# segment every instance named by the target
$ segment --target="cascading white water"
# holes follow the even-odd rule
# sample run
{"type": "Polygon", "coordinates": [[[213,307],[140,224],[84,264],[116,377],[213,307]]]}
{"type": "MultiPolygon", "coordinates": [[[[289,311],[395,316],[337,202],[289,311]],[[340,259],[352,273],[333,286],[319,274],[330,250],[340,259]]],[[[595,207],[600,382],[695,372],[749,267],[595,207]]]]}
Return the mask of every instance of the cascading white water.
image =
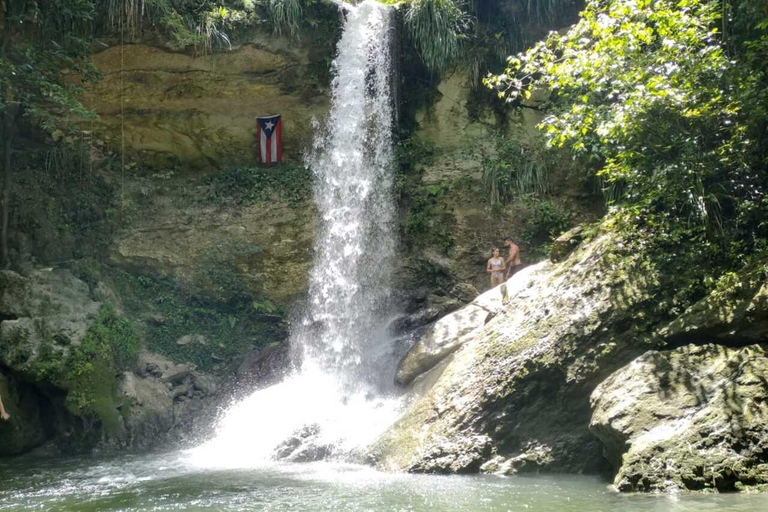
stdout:
{"type": "Polygon", "coordinates": [[[293,346],[300,355],[303,369],[315,368],[333,373],[350,385],[359,386],[369,372],[366,355],[375,346],[375,334],[388,294],[395,240],[392,233],[393,203],[391,196],[392,110],[390,92],[391,64],[389,34],[392,9],[372,1],[366,1],[350,12],[338,48],[333,85],[333,107],[322,136],[318,136],[307,160],[316,177],[315,196],[322,218],[322,226],[317,238],[316,259],[310,276],[309,303],[302,322],[292,338],[293,346]]]}
{"type": "Polygon", "coordinates": [[[392,183],[392,108],[390,96],[392,8],[367,0],[354,7],[350,6],[334,64],[335,76],[332,89],[332,110],[306,159],[316,178],[314,194],[321,217],[313,268],[310,275],[309,301],[290,339],[299,370],[279,384],[257,392],[230,409],[219,424],[216,438],[192,452],[193,463],[240,468],[262,464],[276,457],[305,461],[349,452],[368,443],[397,418],[398,401],[380,397],[382,380],[392,382],[392,374],[384,376],[377,364],[388,351],[387,338],[379,327],[386,312],[394,251],[392,183]]]}

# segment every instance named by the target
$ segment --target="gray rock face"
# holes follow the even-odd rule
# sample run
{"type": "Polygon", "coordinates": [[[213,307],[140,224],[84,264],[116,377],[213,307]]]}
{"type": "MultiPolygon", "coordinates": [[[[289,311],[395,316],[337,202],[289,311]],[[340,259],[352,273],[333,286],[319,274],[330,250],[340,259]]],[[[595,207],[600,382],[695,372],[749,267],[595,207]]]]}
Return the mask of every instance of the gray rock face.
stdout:
{"type": "Polygon", "coordinates": [[[29,374],[42,354],[46,352],[66,354],[70,346],[79,343],[90,325],[97,318],[101,303],[91,300],[87,284],[63,269],[35,270],[25,277],[11,271],[0,271],[0,339],[0,362],[13,371],[22,374],[29,374]]]}
{"type": "Polygon", "coordinates": [[[204,335],[198,334],[188,334],[190,335],[185,335],[175,341],[176,345],[183,346],[193,344],[203,345],[203,346],[207,345],[207,340],[204,335]]]}
{"type": "Polygon", "coordinates": [[[158,380],[150,379],[143,379],[130,372],[125,372],[118,379],[117,394],[123,401],[121,408],[129,438],[128,443],[133,446],[140,447],[149,447],[162,435],[168,432],[174,424],[173,395],[167,386],[158,380]]]}
{"type": "Polygon", "coordinates": [[[452,287],[448,294],[465,304],[472,302],[480,294],[476,288],[472,284],[468,283],[458,283],[452,287]]]}
{"type": "Polygon", "coordinates": [[[113,305],[120,305],[113,292],[103,283],[98,283],[93,291],[66,269],[33,269],[25,276],[9,271],[0,271],[0,390],[12,416],[11,422],[0,422],[0,454],[20,454],[50,441],[68,451],[83,451],[95,446],[145,448],[155,444],[176,425],[193,417],[201,399],[216,393],[217,383],[212,377],[199,372],[191,365],[177,365],[161,356],[145,352],[140,355],[135,374],[127,371],[114,378],[109,365],[100,377],[107,379],[106,392],[101,398],[108,402],[100,409],[98,418],[90,411],[81,412],[68,406],[67,397],[73,383],[61,372],[68,357],[98,318],[103,303],[92,299],[92,294],[113,305]],[[179,406],[184,401],[197,401],[195,406],[179,406]]]}
{"type": "Polygon", "coordinates": [[[754,345],[737,349],[714,345],[696,346],[691,345],[665,352],[650,351],[612,375],[595,389],[591,399],[593,412],[590,429],[603,443],[606,455],[616,470],[615,485],[622,491],[714,490],[725,491],[752,489],[768,490],[768,361],[765,345],[754,345]]]}
{"type": "Polygon", "coordinates": [[[457,350],[466,342],[472,338],[474,332],[484,325],[489,315],[501,308],[501,293],[497,288],[480,296],[473,302],[456,311],[441,318],[427,329],[426,333],[419,339],[400,362],[398,366],[394,382],[402,386],[407,385],[420,375],[432,368],[445,358],[457,350]]]}
{"type": "MultiPolygon", "coordinates": [[[[412,402],[404,416],[370,448],[370,455],[382,469],[432,473],[489,472],[539,471],[600,472],[607,468],[599,442],[588,430],[591,413],[589,397],[596,384],[649,348],[632,326],[635,312],[647,297],[643,292],[643,280],[615,279],[617,268],[603,256],[617,243],[609,237],[602,237],[574,251],[567,265],[555,266],[545,262],[522,270],[507,282],[509,303],[502,308],[500,287],[480,296],[476,302],[488,301],[499,312],[486,323],[487,310],[469,305],[446,318],[445,333],[432,332],[415,346],[402,362],[398,379],[405,382],[430,365],[421,362],[453,350],[452,354],[413,382],[412,402]]],[[[624,272],[632,271],[631,262],[625,262],[624,272]]],[[[442,320],[434,325],[439,330],[442,320]]]]}
{"type": "Polygon", "coordinates": [[[768,341],[768,288],[766,272],[762,266],[723,277],[713,292],[690,308],[686,312],[660,331],[659,335],[672,344],[718,342],[724,344],[740,345],[768,341]]]}

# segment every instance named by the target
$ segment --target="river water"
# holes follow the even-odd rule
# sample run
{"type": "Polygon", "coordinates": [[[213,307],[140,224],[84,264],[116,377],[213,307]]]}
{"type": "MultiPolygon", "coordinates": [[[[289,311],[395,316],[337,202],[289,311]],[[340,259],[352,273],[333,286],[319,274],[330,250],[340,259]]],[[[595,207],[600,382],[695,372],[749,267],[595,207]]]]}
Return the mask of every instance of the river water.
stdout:
{"type": "Polygon", "coordinates": [[[307,464],[272,464],[246,470],[215,470],[197,467],[190,462],[187,454],[178,452],[163,455],[123,456],[113,459],[82,458],[52,461],[0,461],[0,511],[88,512],[93,511],[297,511],[317,512],[326,511],[414,512],[418,511],[551,512],[603,512],[768,511],[768,495],[626,495],[612,492],[605,481],[596,477],[561,475],[504,477],[484,476],[437,476],[381,473],[367,467],[322,462],[307,464]]]}

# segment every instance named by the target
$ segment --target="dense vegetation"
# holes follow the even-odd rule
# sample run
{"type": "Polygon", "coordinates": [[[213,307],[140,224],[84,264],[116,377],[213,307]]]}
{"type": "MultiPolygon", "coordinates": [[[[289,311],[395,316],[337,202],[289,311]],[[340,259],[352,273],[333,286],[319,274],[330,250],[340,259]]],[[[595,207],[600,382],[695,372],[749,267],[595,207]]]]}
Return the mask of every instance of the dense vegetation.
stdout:
{"type": "Polygon", "coordinates": [[[764,251],[768,237],[766,185],[768,156],[766,109],[768,105],[768,3],[752,0],[725,3],[703,0],[598,0],[589,2],[578,23],[564,35],[555,33],[529,50],[510,58],[504,74],[489,76],[485,82],[512,105],[530,108],[533,94],[544,89],[550,96],[543,106],[549,114],[540,125],[551,147],[564,148],[575,157],[585,172],[602,178],[611,206],[608,225],[628,233],[629,252],[647,257],[647,264],[660,271],[670,298],[660,301],[659,310],[679,311],[715,281],[706,276],[717,276],[730,269],[739,268],[764,251]]]}

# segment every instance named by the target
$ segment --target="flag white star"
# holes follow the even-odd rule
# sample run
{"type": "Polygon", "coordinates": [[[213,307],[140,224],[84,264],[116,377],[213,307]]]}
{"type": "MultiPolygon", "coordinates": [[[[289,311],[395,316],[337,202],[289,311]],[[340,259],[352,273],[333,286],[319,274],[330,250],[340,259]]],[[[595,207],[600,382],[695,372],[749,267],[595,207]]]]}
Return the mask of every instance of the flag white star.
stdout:
{"type": "Polygon", "coordinates": [[[273,128],[274,124],[272,121],[270,121],[265,124],[265,125],[268,130],[271,130],[273,128]]]}

